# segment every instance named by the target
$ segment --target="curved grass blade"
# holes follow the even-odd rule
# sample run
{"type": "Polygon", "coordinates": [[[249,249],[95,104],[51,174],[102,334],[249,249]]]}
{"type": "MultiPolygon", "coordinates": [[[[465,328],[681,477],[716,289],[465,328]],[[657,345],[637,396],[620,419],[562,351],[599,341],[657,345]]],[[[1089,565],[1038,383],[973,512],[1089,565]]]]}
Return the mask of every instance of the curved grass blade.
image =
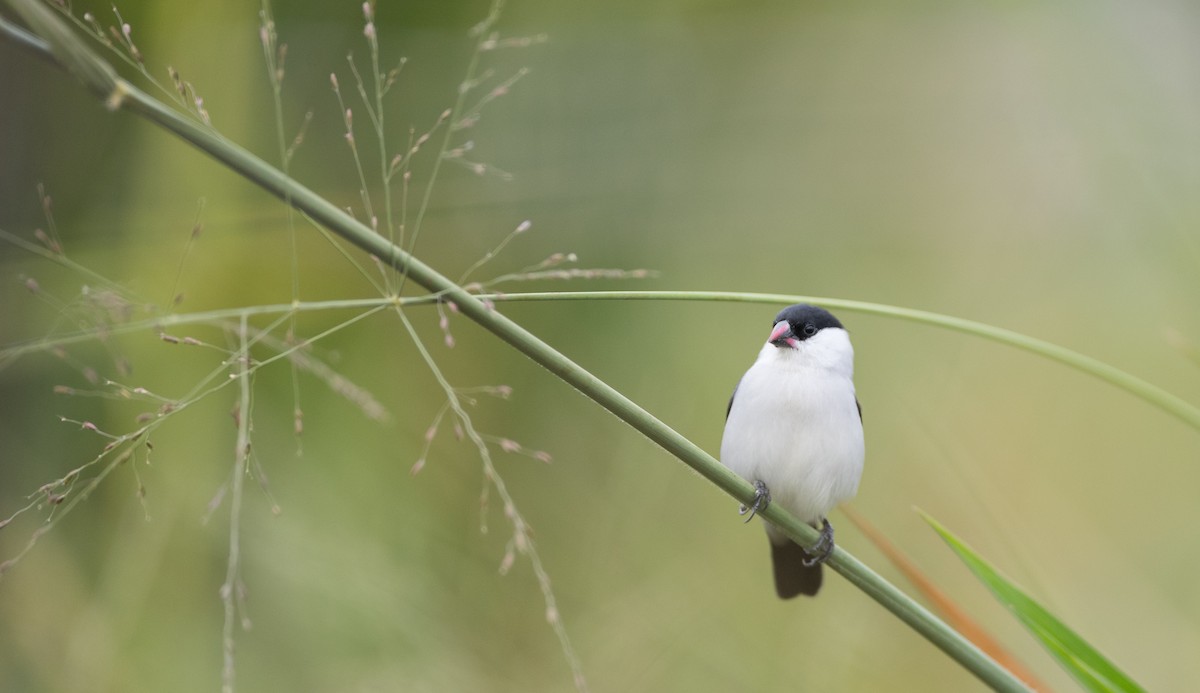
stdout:
{"type": "Polygon", "coordinates": [[[1086,690],[1097,692],[1132,692],[1144,693],[1144,689],[1081,637],[1030,597],[955,535],[926,513],[920,511],[922,516],[971,570],[1041,643],[1086,690]]]}
{"type": "Polygon", "coordinates": [[[999,642],[987,628],[974,619],[894,544],[887,538],[883,531],[875,526],[849,504],[844,504],[838,507],[854,524],[914,586],[920,592],[947,623],[1034,691],[1049,693],[1050,687],[1038,677],[999,642]]]}

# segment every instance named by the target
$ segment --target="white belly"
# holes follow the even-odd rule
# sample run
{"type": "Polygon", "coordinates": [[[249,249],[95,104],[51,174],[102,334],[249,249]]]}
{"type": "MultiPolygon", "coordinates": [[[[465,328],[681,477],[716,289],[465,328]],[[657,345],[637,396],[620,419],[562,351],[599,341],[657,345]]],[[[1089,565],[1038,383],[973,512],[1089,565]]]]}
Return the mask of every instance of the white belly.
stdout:
{"type": "Polygon", "coordinates": [[[768,351],[754,364],[741,381],[729,412],[721,448],[721,462],[749,482],[760,480],[766,484],[774,501],[806,523],[819,523],[837,504],[855,496],[862,471],[864,456],[863,432],[852,381],[848,374],[780,359],[768,351]]]}

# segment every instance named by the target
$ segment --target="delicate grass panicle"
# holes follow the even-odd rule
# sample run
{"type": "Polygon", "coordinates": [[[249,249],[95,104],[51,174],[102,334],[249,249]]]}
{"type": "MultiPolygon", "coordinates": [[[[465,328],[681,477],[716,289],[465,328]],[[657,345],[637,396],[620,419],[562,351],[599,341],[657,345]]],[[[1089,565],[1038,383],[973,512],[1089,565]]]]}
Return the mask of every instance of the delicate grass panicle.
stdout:
{"type": "MultiPolygon", "coordinates": [[[[739,501],[750,502],[754,490],[693,443],[494,309],[504,300],[593,300],[601,298],[794,302],[802,297],[711,293],[494,293],[496,285],[538,279],[653,277],[649,270],[578,269],[574,253],[557,253],[520,271],[486,279],[472,277],[533,224],[522,220],[489,252],[465,268],[456,283],[424,264],[415,254],[428,221],[431,197],[447,161],[477,174],[509,179],[510,173],[474,158],[474,141],[466,137],[488,106],[509,92],[527,73],[525,69],[499,77],[480,63],[491,50],[532,46],[545,37],[507,38],[495,31],[502,4],[494,1],[487,17],[472,29],[475,45],[453,104],[432,114],[424,128],[408,127],[401,147],[394,146],[386,96],[401,77],[405,60],[383,69],[383,40],[372,1],[362,5],[368,67],[348,55],[349,81],[330,74],[330,83],[357,178],[359,207],[343,211],[289,177],[289,164],[303,142],[310,113],[289,137],[280,95],[286,73],[287,45],[280,42],[268,2],[263,4],[259,32],[274,98],[279,168],[268,165],[218,134],[194,88],[170,69],[171,89],[156,83],[133,39],[133,29],[117,15],[117,30],[86,14],[83,20],[48,9],[40,0],[6,0],[36,33],[34,37],[0,18],[0,36],[69,70],[112,109],[125,109],[169,130],[281,199],[330,244],[330,255],[345,258],[377,289],[378,297],[347,300],[300,301],[295,220],[291,216],[293,282],[291,303],[189,313],[168,312],[183,300],[178,281],[200,228],[199,212],[166,307],[142,312],[148,304],[66,257],[52,223],[32,241],[0,230],[2,239],[88,277],[107,290],[73,302],[47,298],[33,277],[26,282],[32,292],[65,314],[79,315],[76,328],[0,349],[0,366],[33,352],[63,353],[76,344],[139,331],[157,332],[167,345],[212,350],[212,369],[180,398],[161,398],[147,385],[127,386],[97,378],[98,391],[146,402],[148,410],[126,434],[106,433],[85,421],[66,421],[104,439],[102,450],[92,459],[38,489],[3,525],[26,513],[40,512],[44,520],[18,555],[0,564],[3,573],[117,467],[147,462],[157,427],[218,392],[234,402],[234,452],[230,478],[214,495],[209,514],[229,499],[230,529],[227,568],[220,594],[225,611],[223,687],[235,688],[236,629],[249,627],[241,575],[243,483],[250,477],[267,493],[266,477],[253,452],[254,376],[281,359],[293,369],[296,435],[303,431],[299,373],[309,373],[374,420],[387,420],[387,412],[369,390],[348,381],[312,352],[320,340],[376,315],[388,314],[400,325],[445,396],[428,425],[413,475],[428,465],[433,442],[448,420],[456,437],[470,444],[481,465],[480,523],[485,532],[492,493],[497,497],[510,533],[498,570],[507,574],[519,555],[528,560],[542,596],[545,617],[555,633],[577,689],[587,690],[582,664],[567,633],[550,580],[527,522],[493,461],[494,450],[549,462],[551,456],[506,436],[479,432],[468,411],[476,396],[511,397],[508,385],[473,388],[453,385],[415,328],[408,308],[433,304],[443,345],[454,346],[450,316],[459,314],[485,328],[679,458],[739,501]],[[123,79],[63,23],[75,23],[172,100],[186,115],[167,107],[123,79]],[[349,311],[350,317],[319,333],[302,337],[297,332],[296,316],[305,311],[349,311]],[[185,332],[192,326],[215,327],[226,340],[224,347],[185,332]],[[425,180],[416,180],[413,163],[428,154],[425,180]],[[364,266],[344,243],[367,253],[375,269],[364,266]],[[361,143],[354,127],[370,126],[372,145],[361,143]],[[402,295],[410,280],[427,294],[402,295]]],[[[839,547],[828,563],[835,570],[996,690],[1025,690],[1021,682],[943,622],[839,547]]],[[[895,307],[830,299],[811,299],[827,306],[862,310],[942,326],[1014,345],[1096,375],[1200,427],[1200,409],[1107,365],[1047,343],[987,325],[895,307]]],[[[817,533],[774,504],[761,514],[800,542],[813,543],[817,533]]],[[[63,388],[61,395],[79,395],[77,388],[63,388]]]]}
{"type": "MultiPolygon", "coordinates": [[[[259,370],[282,358],[292,366],[295,434],[304,431],[299,373],[314,375],[332,391],[358,406],[368,418],[385,422],[390,416],[372,393],[347,379],[313,353],[313,344],[387,308],[391,307],[445,392],[446,399],[428,430],[422,455],[412,469],[414,474],[424,466],[441,421],[450,414],[457,438],[470,440],[482,463],[481,528],[486,530],[487,500],[492,491],[498,496],[512,533],[502,564],[505,573],[517,554],[527,557],[544,600],[546,618],[558,638],[578,689],[587,690],[586,680],[563,623],[551,584],[525,520],[492,460],[492,448],[549,463],[551,454],[522,445],[508,437],[477,432],[467,410],[479,395],[509,399],[511,386],[454,387],[442,372],[404,312],[397,296],[406,276],[394,263],[378,263],[379,276],[371,280],[382,298],[343,306],[358,310],[354,316],[319,334],[301,338],[294,318],[305,309],[300,299],[296,219],[290,193],[284,192],[292,247],[292,303],[281,312],[259,306],[211,312],[199,320],[168,311],[183,304],[182,284],[187,260],[203,230],[201,201],[164,308],[121,297],[117,284],[102,280],[111,290],[89,293],[85,302],[96,315],[74,322],[81,328],[67,336],[61,333],[3,350],[5,364],[31,352],[53,349],[67,361],[69,346],[118,333],[155,330],[163,343],[173,346],[198,346],[213,350],[221,362],[182,398],[158,401],[158,410],[139,416],[139,428],[126,435],[109,434],[87,421],[63,420],[104,437],[108,442],[101,455],[44,487],[3,523],[32,510],[46,511],[46,523],[32,536],[25,550],[0,566],[1,571],[19,561],[48,530],[116,467],[130,460],[138,449],[148,459],[151,433],[165,421],[236,382],[234,465],[229,480],[215,492],[205,514],[206,519],[227,502],[231,518],[226,578],[219,591],[224,607],[222,687],[231,692],[235,686],[237,629],[249,629],[242,576],[242,517],[244,478],[256,478],[274,513],[280,508],[270,496],[264,470],[251,453],[253,377],[259,370]],[[186,325],[218,326],[227,334],[230,346],[222,347],[187,334],[171,333],[186,325]],[[140,320],[131,307],[148,306],[148,316],[140,320]],[[266,325],[252,326],[249,319],[272,316],[266,325]],[[87,481],[81,493],[76,484],[87,481]]],[[[456,104],[437,112],[428,128],[409,127],[400,152],[389,149],[386,96],[401,77],[403,58],[390,71],[381,69],[381,39],[372,2],[362,4],[369,68],[361,71],[353,53],[346,58],[359,103],[347,103],[336,72],[329,79],[345,127],[344,138],[358,176],[361,208],[351,211],[389,242],[415,246],[443,160],[462,164],[474,172],[509,178],[509,174],[487,163],[468,159],[474,141],[458,139],[481,120],[483,108],[508,93],[527,72],[524,68],[503,80],[480,66],[481,54],[492,50],[532,46],[545,38],[503,38],[493,30],[501,6],[497,1],[485,21],[471,30],[476,43],[469,70],[460,85],[456,104]],[[355,131],[355,109],[367,116],[377,166],[373,175],[355,131]],[[413,164],[428,151],[434,163],[419,195],[412,195],[413,164]]],[[[154,79],[133,39],[133,28],[116,13],[119,27],[104,27],[90,12],[80,21],[64,8],[62,16],[78,24],[205,127],[212,123],[194,87],[168,67],[173,92],[154,79]]],[[[262,3],[259,35],[273,98],[279,166],[285,178],[313,116],[309,112],[293,135],[286,131],[282,99],[288,51],[279,36],[269,2],[262,3]]],[[[90,81],[113,108],[125,107],[128,94],[136,91],[101,64],[90,81]]],[[[50,197],[39,189],[50,230],[35,232],[41,254],[83,272],[64,253],[52,218],[50,197]]],[[[464,271],[475,273],[533,224],[522,221],[495,248],[464,271]]],[[[446,347],[455,345],[448,318],[458,307],[449,301],[436,304],[446,347]]],[[[27,8],[27,21],[37,29],[58,26],[42,5],[27,8]]],[[[28,288],[65,314],[72,305],[50,300],[31,277],[28,288]]],[[[120,388],[124,396],[149,398],[146,387],[120,388]]],[[[88,61],[77,54],[64,62],[78,72],[88,61]]],[[[325,235],[344,258],[359,264],[332,236],[325,235]]],[[[108,394],[61,387],[62,395],[108,394]]],[[[4,239],[28,249],[28,242],[4,231],[4,239]]],[[[40,50],[47,48],[36,38],[27,39],[40,50]]]]}

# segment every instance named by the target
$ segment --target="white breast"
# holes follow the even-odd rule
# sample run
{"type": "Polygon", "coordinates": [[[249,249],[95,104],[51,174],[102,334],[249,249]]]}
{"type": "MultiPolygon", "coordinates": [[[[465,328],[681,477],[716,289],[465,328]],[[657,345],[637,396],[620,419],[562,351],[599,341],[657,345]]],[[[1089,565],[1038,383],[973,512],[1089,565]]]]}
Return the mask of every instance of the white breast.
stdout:
{"type": "Polygon", "coordinates": [[[721,447],[721,462],[748,481],[762,480],[768,487],[773,500],[806,522],[817,523],[838,504],[854,496],[861,476],[864,457],[864,442],[853,382],[853,351],[845,330],[828,327],[794,349],[766,344],[738,386],[727,421],[721,447]]]}

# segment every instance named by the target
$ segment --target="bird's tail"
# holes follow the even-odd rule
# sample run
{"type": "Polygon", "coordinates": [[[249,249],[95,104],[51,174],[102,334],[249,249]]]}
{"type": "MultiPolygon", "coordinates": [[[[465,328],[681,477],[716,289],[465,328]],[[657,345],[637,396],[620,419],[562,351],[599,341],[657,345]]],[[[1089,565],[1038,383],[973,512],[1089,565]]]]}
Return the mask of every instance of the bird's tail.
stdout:
{"type": "Polygon", "coordinates": [[[798,544],[786,538],[781,543],[771,542],[772,560],[777,594],[782,599],[789,599],[800,595],[815,596],[822,585],[822,567],[819,563],[809,566],[805,565],[805,561],[811,561],[812,557],[798,544]]]}

